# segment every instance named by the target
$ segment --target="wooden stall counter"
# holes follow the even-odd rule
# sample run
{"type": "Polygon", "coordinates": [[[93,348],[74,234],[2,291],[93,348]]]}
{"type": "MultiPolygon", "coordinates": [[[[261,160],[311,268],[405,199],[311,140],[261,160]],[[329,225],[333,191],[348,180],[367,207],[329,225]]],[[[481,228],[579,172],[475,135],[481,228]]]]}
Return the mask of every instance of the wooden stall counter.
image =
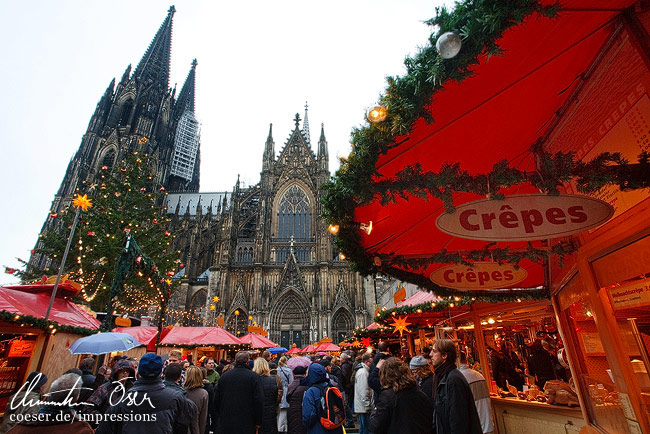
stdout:
{"type": "Polygon", "coordinates": [[[491,397],[496,430],[497,434],[529,434],[533,432],[548,434],[578,434],[585,424],[580,407],[571,407],[510,398],[491,397]]]}

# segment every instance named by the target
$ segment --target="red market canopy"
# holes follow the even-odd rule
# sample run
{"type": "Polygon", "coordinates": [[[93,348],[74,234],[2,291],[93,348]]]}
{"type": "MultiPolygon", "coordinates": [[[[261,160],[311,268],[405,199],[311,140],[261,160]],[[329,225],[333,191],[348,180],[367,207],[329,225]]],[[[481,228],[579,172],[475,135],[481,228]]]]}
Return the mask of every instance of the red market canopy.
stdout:
{"type": "Polygon", "coordinates": [[[295,347],[293,348],[292,348],[285,354],[295,354],[302,353],[303,351],[302,349],[295,347]]]}
{"type": "Polygon", "coordinates": [[[266,348],[277,347],[278,345],[269,339],[263,336],[259,335],[255,333],[250,333],[239,338],[240,344],[250,345],[254,349],[259,349],[266,348]]]}
{"type": "Polygon", "coordinates": [[[435,295],[429,292],[423,291],[418,291],[410,297],[403,301],[398,303],[396,307],[408,306],[412,306],[419,305],[425,303],[435,302],[439,299],[435,295]]]}
{"type": "MultiPolygon", "coordinates": [[[[521,24],[508,28],[496,42],[504,52],[498,56],[479,55],[476,64],[468,63],[473,75],[461,81],[447,80],[431,99],[419,103],[434,121],[428,124],[422,116],[412,124],[405,135],[395,136],[384,148],[373,144],[373,139],[397,128],[389,105],[386,125],[374,124],[353,132],[353,152],[337,173],[324,205],[329,222],[340,224],[339,248],[364,274],[383,273],[444,295],[453,293],[429,280],[431,273],[452,260],[441,262],[431,260],[435,255],[456,254],[467,259],[466,253],[499,248],[515,252],[544,246],[542,241],[516,241],[491,243],[448,235],[436,227],[436,219],[446,211],[441,199],[421,190],[414,191],[403,171],[419,166],[422,172],[440,173],[449,164],[460,163],[460,169],[474,175],[489,173],[499,160],[507,160],[509,167],[536,173],[536,161],[531,149],[549,133],[576,89],[583,85],[591,68],[621,29],[623,12],[635,1],[599,1],[565,0],[554,19],[533,12],[521,24]],[[396,180],[405,181],[391,191],[394,202],[386,199],[387,186],[396,180]],[[359,223],[372,222],[372,231],[368,234],[358,230],[359,223]],[[368,189],[360,194],[357,185],[368,189]]],[[[504,285],[504,289],[479,293],[519,294],[521,288],[538,289],[547,285],[542,262],[522,258],[518,264],[527,271],[527,277],[515,285],[504,285]]],[[[486,196],[468,192],[453,192],[453,206],[457,206],[486,196]]],[[[527,183],[499,191],[506,195],[540,192],[527,183]]],[[[402,86],[409,89],[418,87],[405,79],[402,86]]],[[[598,124],[577,126],[597,130],[598,124]]],[[[549,6],[555,2],[543,0],[540,4],[549,6]]],[[[473,44],[472,40],[463,40],[463,46],[473,44]]],[[[399,84],[388,89],[399,89],[399,84]]]]}
{"type": "Polygon", "coordinates": [[[381,327],[375,322],[373,322],[364,329],[368,330],[377,329],[381,327]]]}
{"type": "Polygon", "coordinates": [[[308,345],[300,351],[304,353],[308,353],[316,351],[316,346],[315,346],[311,344],[309,345],[308,345]]]}
{"type": "Polygon", "coordinates": [[[239,339],[222,328],[218,327],[174,327],[169,332],[160,342],[161,345],[188,345],[192,346],[231,345],[241,345],[239,339]]]}
{"type": "MultiPolygon", "coordinates": [[[[16,285],[0,287],[0,311],[3,311],[24,316],[32,316],[36,318],[44,318],[50,301],[53,285],[44,284],[42,285],[16,285]]],[[[62,295],[68,291],[73,292],[77,290],[71,288],[66,291],[64,285],[64,291],[56,296],[48,319],[64,326],[85,328],[91,330],[99,329],[100,321],[62,295]]]]}
{"type": "Polygon", "coordinates": [[[314,351],[322,352],[335,352],[340,351],[340,347],[332,343],[327,342],[329,343],[323,343],[315,347],[314,351]]]}
{"type": "MultiPolygon", "coordinates": [[[[147,345],[147,351],[155,351],[156,340],[158,332],[158,328],[153,326],[135,326],[133,327],[117,327],[112,330],[114,332],[119,332],[128,334],[132,336],[143,345],[147,345]]],[[[161,340],[169,333],[170,329],[168,328],[163,328],[161,334],[161,340]]]]}

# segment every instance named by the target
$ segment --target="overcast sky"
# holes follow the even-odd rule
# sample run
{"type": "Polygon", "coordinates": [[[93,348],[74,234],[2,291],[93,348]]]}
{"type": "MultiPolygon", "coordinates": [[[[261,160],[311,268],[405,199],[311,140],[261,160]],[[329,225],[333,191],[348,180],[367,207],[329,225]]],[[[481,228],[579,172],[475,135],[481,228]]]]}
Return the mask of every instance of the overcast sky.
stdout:
{"type": "MultiPolygon", "coordinates": [[[[239,173],[246,184],[258,183],[265,140],[272,122],[277,154],[292,131],[295,112],[304,117],[304,105],[307,100],[313,147],[317,144],[321,123],[325,123],[325,134],[329,144],[331,173],[338,169],[338,158],[350,153],[350,130],[364,122],[364,112],[385,88],[385,76],[404,74],[403,58],[427,43],[431,29],[422,22],[434,16],[439,0],[255,1],[175,1],[170,85],[182,86],[194,57],[198,60],[196,87],[196,113],[201,123],[201,192],[231,190],[239,173]]],[[[113,76],[118,80],[129,63],[135,68],[166,15],[170,3],[150,0],[74,1],[60,0],[0,1],[0,38],[3,48],[0,81],[4,87],[0,111],[0,144],[2,151],[0,178],[0,195],[3,199],[1,225],[0,266],[19,267],[16,257],[28,258],[69,162],[76,151],[97,103],[113,76]]],[[[12,276],[2,273],[0,283],[16,282],[12,276]]]]}

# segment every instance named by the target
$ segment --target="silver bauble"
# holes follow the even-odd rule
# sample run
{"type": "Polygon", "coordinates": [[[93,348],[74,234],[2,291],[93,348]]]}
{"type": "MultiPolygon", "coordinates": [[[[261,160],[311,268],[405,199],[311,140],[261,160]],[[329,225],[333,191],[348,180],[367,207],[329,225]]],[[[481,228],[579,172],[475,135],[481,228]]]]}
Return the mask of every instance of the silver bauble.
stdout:
{"type": "Polygon", "coordinates": [[[439,37],[436,43],[436,48],[439,55],[445,59],[449,59],[455,57],[460,51],[462,46],[462,42],[460,36],[453,32],[446,32],[439,37]]]}

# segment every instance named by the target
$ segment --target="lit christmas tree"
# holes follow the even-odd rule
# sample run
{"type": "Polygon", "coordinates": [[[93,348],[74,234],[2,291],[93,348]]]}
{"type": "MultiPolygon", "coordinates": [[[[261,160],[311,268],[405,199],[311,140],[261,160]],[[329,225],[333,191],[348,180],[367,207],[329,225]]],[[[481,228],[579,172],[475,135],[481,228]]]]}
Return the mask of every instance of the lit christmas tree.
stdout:
{"type": "MultiPolygon", "coordinates": [[[[134,313],[151,305],[161,306],[169,299],[171,278],[181,265],[177,251],[172,250],[173,236],[168,227],[169,220],[161,204],[166,192],[156,180],[156,160],[150,156],[134,152],[111,168],[103,166],[94,181],[85,183],[78,190],[78,194],[87,193],[93,197],[93,206],[83,213],[74,237],[70,257],[64,267],[69,279],[82,283],[82,297],[94,310],[104,311],[108,305],[112,284],[118,269],[118,263],[126,242],[127,235],[131,235],[145,256],[135,256],[124,281],[124,289],[113,301],[114,311],[134,313]],[[164,286],[166,294],[160,294],[164,286]]],[[[63,220],[67,229],[62,233],[52,230],[40,235],[44,246],[36,251],[56,260],[62,256],[75,209],[71,208],[54,216],[63,220]]],[[[24,278],[39,276],[39,271],[30,270],[30,275],[25,274],[24,278]]]]}

